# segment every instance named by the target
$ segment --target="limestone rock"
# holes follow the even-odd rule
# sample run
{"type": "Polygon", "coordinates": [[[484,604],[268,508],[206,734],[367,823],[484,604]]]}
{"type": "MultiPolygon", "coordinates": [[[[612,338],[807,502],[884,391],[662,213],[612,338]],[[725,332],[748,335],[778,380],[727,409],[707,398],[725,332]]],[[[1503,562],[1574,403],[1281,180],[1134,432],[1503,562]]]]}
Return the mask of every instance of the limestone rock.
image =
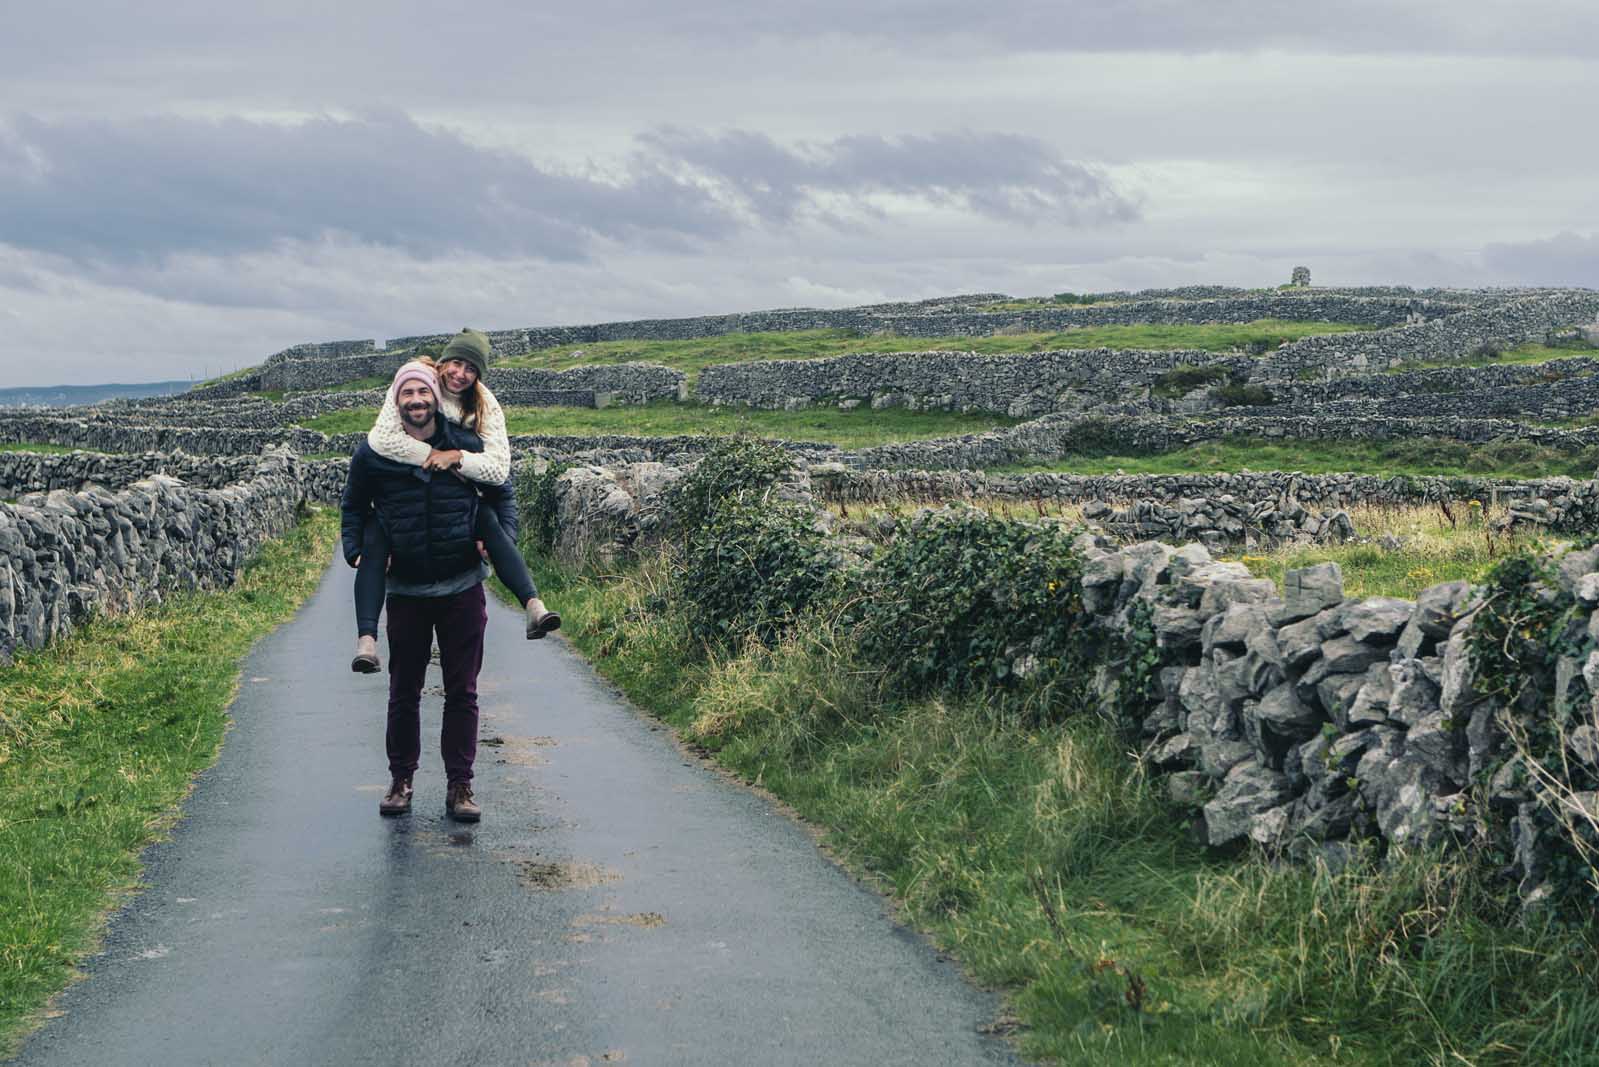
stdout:
{"type": "Polygon", "coordinates": [[[1285,574],[1283,594],[1287,616],[1295,620],[1312,616],[1343,601],[1343,586],[1341,570],[1336,563],[1326,562],[1302,568],[1289,569],[1285,574]]]}
{"type": "Polygon", "coordinates": [[[1215,797],[1204,805],[1202,811],[1205,840],[1211,846],[1225,845],[1248,834],[1253,818],[1288,801],[1291,797],[1285,775],[1246,762],[1233,768],[1227,775],[1215,797]]]}

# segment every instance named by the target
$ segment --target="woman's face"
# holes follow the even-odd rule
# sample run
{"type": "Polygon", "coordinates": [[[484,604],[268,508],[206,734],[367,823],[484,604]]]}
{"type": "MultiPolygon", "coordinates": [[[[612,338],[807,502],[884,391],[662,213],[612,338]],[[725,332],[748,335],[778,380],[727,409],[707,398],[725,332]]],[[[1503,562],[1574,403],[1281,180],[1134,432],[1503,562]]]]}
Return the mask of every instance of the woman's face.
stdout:
{"type": "Polygon", "coordinates": [[[476,368],[466,360],[451,359],[440,363],[438,369],[441,383],[444,389],[453,396],[458,396],[469,390],[479,380],[476,368]]]}

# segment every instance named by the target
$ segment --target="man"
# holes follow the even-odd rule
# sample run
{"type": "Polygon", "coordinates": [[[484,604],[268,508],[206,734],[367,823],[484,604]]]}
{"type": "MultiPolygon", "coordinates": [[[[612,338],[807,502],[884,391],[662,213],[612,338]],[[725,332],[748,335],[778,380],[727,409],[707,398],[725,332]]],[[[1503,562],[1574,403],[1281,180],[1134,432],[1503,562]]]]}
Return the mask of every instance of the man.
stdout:
{"type": "MultiPolygon", "coordinates": [[[[391,543],[387,603],[390,679],[385,740],[392,782],[378,809],[383,816],[408,813],[420,754],[420,695],[435,636],[446,693],[440,745],[447,776],[446,813],[457,821],[476,822],[482,812],[471,791],[478,732],[477,677],[481,666],[486,615],[483,581],[488,572],[473,533],[479,500],[478,489],[454,472],[402,464],[381,457],[363,440],[353,455],[342,500],[342,542],[346,560],[354,567],[362,551],[364,521],[373,511],[391,543]]],[[[393,387],[406,433],[437,451],[482,451],[481,439],[438,415],[439,384],[432,366],[410,361],[396,372],[393,387]]],[[[514,538],[517,518],[509,481],[502,487],[484,490],[483,503],[495,507],[500,522],[514,538]]]]}

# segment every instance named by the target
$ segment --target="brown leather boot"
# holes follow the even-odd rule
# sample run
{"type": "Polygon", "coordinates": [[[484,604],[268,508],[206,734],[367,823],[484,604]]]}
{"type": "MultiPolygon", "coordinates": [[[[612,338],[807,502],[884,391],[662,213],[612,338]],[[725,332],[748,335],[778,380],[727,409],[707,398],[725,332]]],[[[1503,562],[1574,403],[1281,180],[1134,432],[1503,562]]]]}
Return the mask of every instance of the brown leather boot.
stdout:
{"type": "Polygon", "coordinates": [[[536,597],[529,600],[525,606],[526,620],[526,639],[531,640],[542,639],[549,633],[560,628],[561,618],[559,614],[546,609],[541,599],[536,597]]]}
{"type": "Polygon", "coordinates": [[[381,663],[377,651],[375,636],[363,635],[358,638],[357,650],[351,664],[352,671],[359,673],[376,673],[381,669],[381,663]]]}
{"type": "Polygon", "coordinates": [[[481,818],[482,808],[474,800],[470,782],[453,782],[448,784],[446,800],[446,812],[449,817],[460,822],[476,822],[481,818]]]}
{"type": "Polygon", "coordinates": [[[387,793],[380,802],[380,816],[395,816],[408,813],[411,807],[413,790],[411,780],[403,777],[394,777],[387,793]]]}

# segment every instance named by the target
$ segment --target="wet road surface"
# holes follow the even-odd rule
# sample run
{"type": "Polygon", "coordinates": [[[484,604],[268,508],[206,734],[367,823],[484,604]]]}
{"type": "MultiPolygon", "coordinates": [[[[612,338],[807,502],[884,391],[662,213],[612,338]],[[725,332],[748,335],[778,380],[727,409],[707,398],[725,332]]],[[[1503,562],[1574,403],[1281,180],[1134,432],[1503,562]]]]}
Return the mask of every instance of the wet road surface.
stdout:
{"type": "Polygon", "coordinates": [[[20,1053],[21,1065],[150,1064],[977,1064],[1017,1062],[1002,1041],[982,1034],[999,1004],[967,983],[922,940],[892,923],[881,900],[821,857],[803,827],[677,749],[663,729],[620,701],[560,641],[526,642],[519,614],[492,601],[480,695],[483,713],[476,785],[485,818],[474,828],[447,821],[436,734],[441,703],[434,666],[423,708],[424,751],[412,815],[385,821],[375,810],[388,779],[382,745],[386,675],[351,674],[351,572],[339,562],[298,616],[259,644],[248,659],[220,760],[201,777],[171,838],[147,851],[146,888],[113,918],[103,951],[20,1053]]]}

